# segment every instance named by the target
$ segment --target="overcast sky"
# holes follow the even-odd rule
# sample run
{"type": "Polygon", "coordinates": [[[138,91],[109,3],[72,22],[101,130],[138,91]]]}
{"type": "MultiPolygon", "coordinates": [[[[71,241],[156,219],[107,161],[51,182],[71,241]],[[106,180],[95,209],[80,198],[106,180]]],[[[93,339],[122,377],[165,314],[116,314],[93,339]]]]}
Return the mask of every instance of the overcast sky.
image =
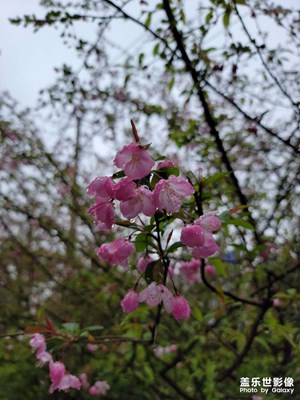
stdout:
{"type": "MultiPolygon", "coordinates": [[[[45,15],[45,9],[39,6],[39,0],[0,0],[1,9],[0,22],[0,91],[7,90],[24,106],[34,106],[40,89],[53,82],[55,78],[54,67],[59,66],[64,62],[68,64],[76,65],[78,61],[73,51],[64,46],[57,30],[52,27],[45,27],[35,34],[31,27],[13,26],[8,20],[9,18],[28,14],[45,15]]],[[[128,29],[126,29],[126,33],[116,30],[117,42],[123,44],[123,48],[130,44],[131,46],[137,41],[141,44],[141,37],[142,31],[132,24],[128,24],[128,29]],[[127,43],[125,42],[124,35],[126,38],[127,43]]],[[[290,6],[299,7],[299,0],[287,0],[281,1],[279,0],[275,2],[288,7],[290,6]]],[[[85,33],[91,28],[91,33],[94,28],[85,24],[85,33]]]]}

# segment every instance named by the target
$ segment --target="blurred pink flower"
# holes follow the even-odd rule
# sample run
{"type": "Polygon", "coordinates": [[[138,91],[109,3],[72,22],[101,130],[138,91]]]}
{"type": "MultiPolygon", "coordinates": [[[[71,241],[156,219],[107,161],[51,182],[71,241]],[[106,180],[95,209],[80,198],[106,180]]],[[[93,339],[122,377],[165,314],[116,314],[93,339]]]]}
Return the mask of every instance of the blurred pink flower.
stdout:
{"type": "Polygon", "coordinates": [[[173,308],[173,304],[174,298],[170,291],[163,285],[161,284],[157,284],[153,282],[139,294],[139,301],[141,302],[145,302],[150,306],[154,307],[161,303],[162,300],[164,305],[164,306],[167,312],[167,313],[171,313],[173,308]]]}
{"type": "Polygon", "coordinates": [[[192,259],[191,261],[183,262],[181,262],[179,266],[180,270],[180,271],[188,282],[195,282],[193,281],[199,282],[200,280],[200,270],[201,264],[199,260],[197,259],[192,259]]]}
{"type": "Polygon", "coordinates": [[[170,160],[165,160],[160,162],[159,162],[157,166],[157,169],[160,169],[168,167],[174,167],[174,163],[170,160]]]}
{"type": "Polygon", "coordinates": [[[99,345],[92,343],[88,343],[86,346],[87,351],[88,351],[92,353],[98,350],[99,346],[99,345]]]}
{"type": "Polygon", "coordinates": [[[121,301],[121,305],[123,312],[129,313],[137,309],[139,304],[139,297],[138,293],[134,290],[129,290],[121,301]]]}
{"type": "Polygon", "coordinates": [[[92,387],[90,387],[89,392],[92,395],[97,397],[101,395],[105,395],[108,390],[110,389],[110,385],[106,382],[108,381],[96,381],[92,387]]]}
{"type": "Polygon", "coordinates": [[[95,204],[91,207],[89,209],[87,213],[89,215],[93,214],[93,219],[96,226],[99,230],[107,231],[111,229],[114,222],[114,208],[111,202],[110,201],[106,201],[106,202],[99,203],[101,202],[95,204]]]}
{"type": "Polygon", "coordinates": [[[282,300],[279,298],[274,298],[273,301],[273,306],[276,308],[280,308],[282,305],[282,300]]]}
{"type": "Polygon", "coordinates": [[[192,195],[194,193],[194,189],[192,185],[185,179],[181,177],[177,177],[171,174],[167,180],[161,179],[156,185],[153,192],[154,196],[154,200],[156,207],[160,210],[164,209],[169,213],[175,212],[179,210],[181,206],[181,199],[186,196],[192,195]]]}
{"type": "Polygon", "coordinates": [[[212,234],[208,232],[205,232],[205,238],[204,243],[202,246],[198,247],[194,247],[192,253],[194,257],[206,258],[216,253],[219,249],[218,245],[216,243],[214,238],[212,234]]]}
{"type": "Polygon", "coordinates": [[[32,336],[32,337],[29,342],[29,343],[32,348],[37,350],[36,354],[36,358],[43,364],[52,361],[52,357],[51,354],[46,351],[46,344],[44,336],[38,333],[37,333],[32,336]]]}
{"type": "Polygon", "coordinates": [[[137,269],[141,272],[145,272],[149,263],[153,261],[153,259],[152,257],[148,255],[144,255],[143,257],[139,258],[138,262],[137,263],[137,269]]]}
{"type": "Polygon", "coordinates": [[[154,162],[147,150],[143,147],[139,145],[132,143],[132,144],[124,146],[117,154],[114,160],[114,164],[118,167],[124,170],[125,174],[132,179],[140,179],[148,175],[154,165],[154,162]]]}
{"type": "Polygon", "coordinates": [[[87,390],[90,388],[90,383],[89,385],[87,374],[84,372],[82,372],[79,376],[79,381],[80,379],[82,389],[87,390]]]}
{"type": "Polygon", "coordinates": [[[64,391],[69,389],[72,388],[79,390],[80,390],[81,386],[81,382],[80,381],[77,377],[66,372],[66,370],[64,364],[60,362],[54,362],[50,363],[50,375],[51,383],[52,383],[50,387],[49,392],[52,393],[56,390],[60,390],[64,391]]]}
{"type": "Polygon", "coordinates": [[[207,212],[194,221],[194,224],[197,225],[201,226],[202,228],[208,232],[213,232],[219,229],[222,225],[221,221],[216,215],[217,212],[207,212]]]}
{"type": "Polygon", "coordinates": [[[187,319],[190,317],[191,311],[189,304],[186,299],[182,296],[181,295],[174,298],[173,307],[172,313],[175,319],[178,320],[183,319],[187,319]]]}
{"type": "Polygon", "coordinates": [[[107,261],[112,264],[119,264],[125,268],[129,267],[128,266],[128,260],[129,256],[133,253],[135,249],[134,245],[125,239],[119,238],[114,241],[110,243],[106,244],[102,244],[99,248],[97,253],[100,258],[107,261]]]}
{"type": "Polygon", "coordinates": [[[216,271],[214,266],[210,264],[207,264],[205,267],[205,271],[206,275],[210,275],[212,276],[216,274],[216,271]]]}
{"type": "Polygon", "coordinates": [[[182,229],[181,234],[181,242],[190,247],[198,247],[203,245],[205,239],[204,234],[205,232],[203,228],[197,225],[187,225],[182,229]]]}

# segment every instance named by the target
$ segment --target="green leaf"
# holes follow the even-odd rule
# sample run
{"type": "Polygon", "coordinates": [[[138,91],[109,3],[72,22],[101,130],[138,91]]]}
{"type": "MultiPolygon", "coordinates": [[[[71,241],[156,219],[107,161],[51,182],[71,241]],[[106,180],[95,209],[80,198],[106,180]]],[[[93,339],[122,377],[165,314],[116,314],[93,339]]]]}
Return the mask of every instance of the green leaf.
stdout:
{"type": "Polygon", "coordinates": [[[144,56],[145,56],[144,53],[140,53],[138,59],[138,64],[141,66],[143,62],[144,56]]]}
{"type": "Polygon", "coordinates": [[[199,321],[202,321],[203,319],[203,315],[201,310],[199,309],[201,308],[195,307],[193,309],[193,314],[195,318],[199,321]]]}
{"type": "Polygon", "coordinates": [[[101,325],[93,325],[91,326],[85,327],[83,331],[87,331],[90,332],[102,330],[105,328],[101,325]]]}
{"type": "Polygon", "coordinates": [[[216,268],[217,271],[219,275],[225,277],[226,275],[226,269],[225,265],[219,258],[215,257],[211,257],[210,259],[209,257],[209,262],[213,264],[216,268]]]}
{"type": "Polygon", "coordinates": [[[136,251],[138,252],[142,252],[146,250],[148,246],[152,243],[150,237],[141,233],[142,234],[137,235],[137,236],[134,243],[136,251]]]}
{"type": "Polygon", "coordinates": [[[245,228],[245,229],[254,230],[254,228],[252,224],[247,221],[239,219],[231,219],[227,221],[227,224],[238,226],[245,228]]]}
{"type": "Polygon", "coordinates": [[[226,172],[219,172],[207,178],[202,179],[202,182],[204,186],[215,183],[221,180],[226,176],[229,174],[226,172]]]}
{"type": "Polygon", "coordinates": [[[145,27],[148,28],[149,28],[150,24],[151,24],[152,14],[151,12],[150,12],[147,17],[146,21],[145,22],[145,27]]]}
{"type": "Polygon", "coordinates": [[[227,29],[228,29],[230,22],[230,18],[231,12],[230,10],[226,10],[223,16],[223,24],[226,30],[227,29]]]}
{"type": "Polygon", "coordinates": [[[80,328],[79,324],[77,323],[70,322],[62,324],[63,328],[69,333],[71,334],[78,333],[78,332],[80,328]]]}
{"type": "Polygon", "coordinates": [[[158,283],[162,283],[163,282],[164,272],[164,268],[162,263],[159,259],[148,264],[145,274],[145,279],[148,284],[149,284],[154,281],[154,282],[158,283]]]}
{"type": "Polygon", "coordinates": [[[168,248],[167,252],[170,253],[172,253],[176,251],[179,248],[184,247],[183,243],[179,241],[174,243],[168,248]]]}
{"type": "Polygon", "coordinates": [[[211,20],[213,16],[214,10],[213,8],[210,8],[210,10],[206,16],[205,21],[206,25],[207,23],[208,25],[211,20]]]}
{"type": "Polygon", "coordinates": [[[175,81],[175,77],[172,77],[172,78],[168,84],[168,89],[171,91],[174,85],[175,81]]]}
{"type": "Polygon", "coordinates": [[[154,46],[153,51],[153,55],[158,55],[159,54],[159,50],[160,44],[158,43],[154,46]]]}

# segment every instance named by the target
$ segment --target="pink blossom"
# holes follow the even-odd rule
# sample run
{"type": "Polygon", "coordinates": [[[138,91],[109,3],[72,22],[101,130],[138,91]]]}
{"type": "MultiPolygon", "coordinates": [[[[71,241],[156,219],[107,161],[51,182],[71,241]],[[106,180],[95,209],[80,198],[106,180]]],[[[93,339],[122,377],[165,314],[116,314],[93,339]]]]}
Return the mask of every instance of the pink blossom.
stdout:
{"type": "Polygon", "coordinates": [[[88,351],[92,353],[97,351],[99,347],[97,344],[92,343],[88,343],[86,346],[87,351],[88,351]]]}
{"type": "Polygon", "coordinates": [[[219,249],[218,245],[216,243],[214,238],[212,234],[208,232],[205,232],[205,238],[204,243],[202,246],[193,248],[193,256],[196,257],[206,258],[216,253],[219,249]]]}
{"type": "Polygon", "coordinates": [[[212,232],[217,230],[221,227],[222,223],[220,219],[216,216],[216,212],[207,212],[194,221],[194,224],[199,225],[205,230],[208,232],[212,232]]]}
{"type": "Polygon", "coordinates": [[[172,312],[174,298],[170,291],[163,285],[153,282],[139,294],[139,301],[141,302],[145,302],[150,306],[154,307],[161,303],[162,300],[166,310],[168,313],[172,312]]]}
{"type": "Polygon", "coordinates": [[[108,200],[112,198],[113,194],[114,185],[115,185],[111,177],[107,177],[103,176],[105,177],[98,177],[96,178],[88,185],[87,190],[87,194],[96,198],[97,202],[103,202],[108,200]]]}
{"type": "Polygon", "coordinates": [[[173,303],[173,308],[172,313],[175,319],[177,320],[184,319],[188,319],[190,316],[191,312],[190,307],[186,299],[182,296],[176,296],[173,303]]]}
{"type": "Polygon", "coordinates": [[[156,356],[160,357],[164,355],[165,354],[172,352],[176,352],[177,350],[177,345],[175,344],[173,344],[168,346],[162,347],[164,346],[158,346],[155,351],[156,356]]]}
{"type": "Polygon", "coordinates": [[[97,253],[100,258],[107,261],[112,264],[119,264],[127,269],[128,265],[128,260],[129,256],[133,253],[135,249],[133,245],[129,241],[125,239],[119,238],[112,242],[107,244],[102,244],[99,248],[97,253]]]}
{"type": "Polygon", "coordinates": [[[75,376],[68,373],[66,371],[64,364],[60,362],[54,362],[50,363],[50,375],[51,383],[52,383],[50,387],[49,392],[52,393],[56,390],[60,390],[64,391],[69,389],[72,388],[79,390],[81,386],[80,380],[75,376]]]}
{"type": "Polygon", "coordinates": [[[93,216],[94,222],[98,229],[105,231],[107,231],[111,229],[114,222],[114,209],[112,204],[109,200],[105,202],[100,202],[95,204],[91,207],[89,209],[87,213],[88,215],[92,214],[93,216]]]}
{"type": "Polygon", "coordinates": [[[33,349],[37,349],[36,356],[37,359],[43,363],[47,363],[53,360],[51,354],[46,351],[46,344],[44,336],[38,333],[35,333],[30,340],[30,345],[33,349]]]}
{"type": "Polygon", "coordinates": [[[210,264],[207,264],[205,267],[205,272],[207,275],[211,275],[212,276],[216,274],[216,271],[214,266],[210,264]]]}
{"type": "Polygon", "coordinates": [[[123,312],[129,313],[137,309],[139,304],[139,297],[138,293],[134,290],[129,290],[121,301],[121,305],[123,312]]]}
{"type": "Polygon", "coordinates": [[[133,143],[123,147],[117,154],[114,160],[114,163],[117,167],[122,168],[127,176],[132,179],[140,179],[148,175],[154,165],[154,161],[153,160],[146,149],[139,145],[133,143]]]}
{"type": "Polygon", "coordinates": [[[89,393],[94,396],[97,397],[101,395],[105,395],[108,390],[110,389],[110,385],[106,382],[108,381],[96,381],[94,385],[89,389],[89,393]]]}
{"type": "Polygon", "coordinates": [[[81,384],[82,389],[87,390],[90,388],[90,383],[89,385],[87,374],[84,372],[82,372],[79,376],[79,377],[81,384]]]}
{"type": "Polygon", "coordinates": [[[157,166],[157,169],[160,169],[170,167],[174,167],[174,163],[170,160],[165,160],[160,162],[159,162],[157,166]]]}
{"type": "Polygon", "coordinates": [[[180,265],[180,271],[188,282],[200,281],[200,270],[201,264],[199,260],[195,259],[193,259],[193,260],[185,262],[181,262],[180,265]]]}
{"type": "Polygon", "coordinates": [[[137,269],[141,272],[145,272],[149,263],[153,261],[153,259],[152,257],[148,255],[144,255],[143,257],[139,258],[138,262],[137,263],[137,269]]]}
{"type": "Polygon", "coordinates": [[[273,302],[273,306],[276,308],[278,308],[282,307],[282,302],[280,298],[274,298],[273,302]]]}
{"type": "Polygon", "coordinates": [[[136,185],[135,184],[130,178],[126,177],[127,178],[122,179],[117,183],[115,184],[113,192],[113,197],[118,200],[122,201],[126,201],[131,199],[134,197],[135,193],[134,188],[135,190],[136,185]]]}
{"type": "Polygon", "coordinates": [[[30,346],[34,349],[43,348],[44,350],[46,349],[46,345],[44,336],[38,333],[37,333],[33,335],[29,342],[30,346]]]}
{"type": "Polygon", "coordinates": [[[198,247],[203,245],[204,243],[205,238],[204,234],[205,232],[203,228],[201,226],[197,225],[187,225],[182,229],[181,234],[181,242],[190,247],[198,247]]]}
{"type": "Polygon", "coordinates": [[[144,186],[141,186],[135,190],[133,198],[127,201],[122,201],[120,205],[121,211],[125,218],[135,218],[138,214],[142,213],[147,216],[152,216],[155,214],[156,208],[153,201],[153,193],[149,189],[144,186]]]}
{"type": "Polygon", "coordinates": [[[177,177],[172,174],[167,180],[161,179],[156,185],[153,192],[154,196],[154,200],[155,204],[160,211],[164,209],[169,213],[175,212],[179,210],[181,206],[181,199],[194,193],[194,189],[192,185],[185,179],[181,177],[177,177]]]}

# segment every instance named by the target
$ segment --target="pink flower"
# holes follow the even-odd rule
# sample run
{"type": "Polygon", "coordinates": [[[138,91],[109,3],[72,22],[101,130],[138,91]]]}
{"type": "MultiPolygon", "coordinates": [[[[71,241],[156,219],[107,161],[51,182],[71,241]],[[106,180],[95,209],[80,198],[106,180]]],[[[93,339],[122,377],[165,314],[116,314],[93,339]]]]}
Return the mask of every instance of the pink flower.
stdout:
{"type": "Polygon", "coordinates": [[[173,308],[172,313],[175,319],[177,320],[184,319],[188,319],[190,316],[191,312],[190,307],[186,299],[182,296],[177,296],[174,300],[173,304],[173,308]]]}
{"type": "Polygon", "coordinates": [[[205,232],[205,238],[204,243],[202,246],[193,248],[193,256],[195,257],[206,258],[216,253],[219,249],[218,245],[216,243],[214,238],[212,234],[208,232],[205,232]]]}
{"type": "Polygon", "coordinates": [[[30,345],[33,349],[37,349],[36,356],[36,357],[42,364],[45,363],[52,361],[52,357],[51,354],[46,351],[46,344],[44,336],[38,333],[35,333],[30,340],[30,345]]]}
{"type": "Polygon", "coordinates": [[[80,374],[79,377],[81,383],[81,387],[85,390],[88,390],[90,387],[90,383],[89,385],[87,374],[84,372],[80,374]]]}
{"type": "Polygon", "coordinates": [[[205,237],[204,234],[204,230],[201,226],[197,225],[187,225],[182,229],[181,234],[181,242],[190,247],[194,247],[201,246],[204,244],[205,237]]]}
{"type": "Polygon", "coordinates": [[[153,192],[155,204],[160,211],[164,209],[169,213],[175,212],[179,210],[181,206],[181,199],[194,193],[194,189],[192,185],[185,179],[181,177],[177,177],[172,174],[167,180],[161,179],[156,185],[153,192]]]}
{"type": "Polygon", "coordinates": [[[212,232],[220,228],[221,226],[221,220],[216,216],[216,212],[208,212],[195,220],[193,225],[188,225],[183,228],[181,234],[181,241],[185,244],[193,249],[193,256],[196,257],[206,258],[212,255],[219,250],[219,249],[212,234],[212,232]]]}
{"type": "Polygon", "coordinates": [[[216,216],[216,212],[207,212],[194,221],[194,224],[199,225],[205,230],[208,232],[213,232],[217,230],[221,227],[222,223],[220,219],[216,216]]]}
{"type": "Polygon", "coordinates": [[[156,356],[160,357],[164,355],[165,354],[172,352],[176,352],[177,350],[177,345],[175,344],[173,344],[168,346],[162,347],[164,346],[158,346],[155,351],[156,356]]]}
{"type": "Polygon", "coordinates": [[[49,392],[52,393],[56,390],[60,390],[64,391],[69,389],[72,388],[79,390],[80,390],[81,385],[80,381],[77,377],[66,372],[66,370],[64,364],[60,362],[53,362],[55,363],[50,363],[50,375],[51,383],[52,383],[50,387],[49,392]]]}
{"type": "Polygon", "coordinates": [[[129,218],[128,219],[136,217],[138,214],[142,213],[147,216],[152,216],[155,214],[156,208],[153,202],[153,193],[149,189],[144,186],[141,186],[135,190],[133,198],[129,200],[121,202],[120,207],[121,211],[125,218],[129,218]]]}
{"type": "Polygon", "coordinates": [[[273,302],[273,306],[276,308],[278,308],[282,307],[282,302],[280,298],[274,298],[273,302]]]}
{"type": "Polygon", "coordinates": [[[105,202],[100,202],[95,204],[91,207],[89,209],[87,213],[88,215],[92,214],[93,216],[94,222],[98,229],[105,231],[107,231],[111,229],[114,222],[114,209],[112,204],[109,200],[105,202]]]}
{"type": "Polygon", "coordinates": [[[174,298],[170,291],[163,285],[159,284],[158,285],[154,282],[153,282],[139,294],[139,301],[141,302],[145,302],[150,306],[154,307],[161,303],[162,300],[164,305],[164,306],[167,312],[168,313],[172,312],[174,298]]]}
{"type": "Polygon", "coordinates": [[[148,255],[144,255],[143,257],[139,258],[138,262],[137,263],[137,269],[141,272],[145,272],[149,263],[153,261],[153,259],[152,257],[148,255]]]}
{"type": "Polygon", "coordinates": [[[133,253],[135,249],[133,245],[127,240],[120,238],[112,242],[107,244],[102,244],[99,248],[97,253],[100,258],[107,261],[112,264],[119,264],[127,269],[128,265],[128,260],[129,256],[133,253]]]}
{"type": "Polygon", "coordinates": [[[46,349],[46,345],[44,336],[38,333],[37,333],[33,335],[29,342],[30,346],[34,349],[41,349],[41,348],[45,350],[46,349]]]}
{"type": "Polygon", "coordinates": [[[138,293],[134,290],[129,290],[121,301],[121,305],[123,312],[129,313],[137,309],[139,304],[139,297],[138,293]]]}
{"type": "Polygon", "coordinates": [[[88,185],[87,190],[87,194],[96,198],[97,202],[103,202],[108,200],[112,198],[114,186],[115,185],[111,177],[107,177],[103,176],[105,177],[98,177],[96,178],[88,185]]]}
{"type": "Polygon", "coordinates": [[[96,381],[94,385],[89,389],[89,393],[92,395],[97,397],[101,395],[105,395],[108,390],[110,389],[110,385],[106,382],[108,381],[96,381]]]}
{"type": "Polygon", "coordinates": [[[148,175],[154,165],[154,161],[153,160],[146,149],[139,145],[133,143],[123,147],[117,154],[114,160],[114,164],[118,167],[124,170],[125,174],[132,179],[140,179],[148,175]]]}
{"type": "Polygon", "coordinates": [[[199,260],[194,259],[186,262],[182,262],[180,265],[180,271],[188,282],[200,281],[200,268],[201,264],[199,260]]]}
{"type": "Polygon", "coordinates": [[[205,272],[207,275],[211,275],[212,276],[216,274],[216,271],[214,266],[209,264],[205,266],[205,272]]]}
{"type": "Polygon", "coordinates": [[[174,163],[170,160],[165,160],[160,162],[159,162],[157,166],[157,169],[160,169],[168,167],[174,167],[174,163]]]}
{"type": "Polygon", "coordinates": [[[135,190],[136,185],[135,184],[132,180],[127,177],[127,178],[122,179],[117,183],[115,184],[113,192],[113,197],[118,200],[122,201],[126,201],[131,199],[134,197],[135,193],[134,188],[135,190]]]}
{"type": "Polygon", "coordinates": [[[92,353],[97,351],[99,347],[97,344],[92,343],[88,343],[86,346],[87,351],[88,351],[92,353]]]}

